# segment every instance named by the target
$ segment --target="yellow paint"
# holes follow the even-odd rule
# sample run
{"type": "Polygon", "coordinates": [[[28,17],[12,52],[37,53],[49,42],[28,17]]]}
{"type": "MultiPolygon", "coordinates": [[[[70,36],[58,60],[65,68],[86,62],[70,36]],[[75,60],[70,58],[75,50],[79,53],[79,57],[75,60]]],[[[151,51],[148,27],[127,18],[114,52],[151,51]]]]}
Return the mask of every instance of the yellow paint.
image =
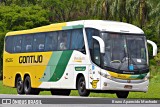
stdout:
{"type": "Polygon", "coordinates": [[[99,80],[93,80],[91,84],[92,84],[92,88],[95,88],[93,89],[97,88],[97,84],[99,80]]]}
{"type": "Polygon", "coordinates": [[[119,74],[114,72],[108,71],[107,71],[111,76],[116,78],[123,79],[130,79],[128,78],[132,75],[128,74],[119,74]]]}
{"type": "Polygon", "coordinates": [[[78,57],[80,56],[76,57],[78,56],[74,57],[73,62],[82,62],[82,60],[85,60],[85,57],[78,57]]]}
{"type": "MultiPolygon", "coordinates": [[[[25,74],[29,74],[31,78],[31,84],[33,88],[36,88],[42,83],[39,81],[41,77],[42,77],[48,63],[52,54],[52,52],[43,52],[23,53],[15,54],[17,53],[12,54],[8,53],[9,52],[4,51],[3,62],[4,62],[3,69],[3,83],[4,85],[14,87],[15,85],[15,80],[16,74],[20,74],[23,80],[25,74]],[[32,56],[32,55],[36,56],[39,55],[43,55],[43,62],[41,63],[30,63],[20,64],[19,61],[19,57],[22,56],[32,56]],[[8,59],[12,59],[14,61],[9,62],[5,61],[8,59]]],[[[53,24],[46,26],[44,26],[27,30],[15,31],[7,33],[6,36],[12,36],[22,34],[26,34],[42,32],[55,31],[62,30],[63,25],[64,26],[66,26],[67,23],[56,23],[58,24],[53,24]]]]}
{"type": "Polygon", "coordinates": [[[14,87],[15,85],[15,80],[16,74],[20,74],[23,80],[24,80],[24,76],[25,74],[29,74],[31,79],[31,85],[33,88],[37,88],[41,84],[40,79],[43,75],[49,61],[52,54],[52,52],[43,52],[23,53],[15,54],[17,53],[11,54],[10,54],[6,52],[4,53],[3,62],[4,62],[3,69],[3,78],[5,77],[5,79],[3,79],[3,82],[4,85],[14,87]],[[22,56],[32,56],[32,55],[36,56],[39,55],[43,55],[43,59],[42,63],[19,63],[19,57],[22,56]],[[8,58],[12,58],[12,62],[6,62],[6,58],[7,60],[8,58]]]}
{"type": "Polygon", "coordinates": [[[67,23],[56,23],[58,24],[53,24],[45,26],[40,27],[27,30],[15,31],[7,33],[6,36],[10,36],[14,35],[25,34],[35,33],[42,32],[55,31],[62,30],[62,27],[67,25],[67,23]]]}
{"type": "Polygon", "coordinates": [[[73,62],[82,62],[82,60],[73,60],[73,62]]]}

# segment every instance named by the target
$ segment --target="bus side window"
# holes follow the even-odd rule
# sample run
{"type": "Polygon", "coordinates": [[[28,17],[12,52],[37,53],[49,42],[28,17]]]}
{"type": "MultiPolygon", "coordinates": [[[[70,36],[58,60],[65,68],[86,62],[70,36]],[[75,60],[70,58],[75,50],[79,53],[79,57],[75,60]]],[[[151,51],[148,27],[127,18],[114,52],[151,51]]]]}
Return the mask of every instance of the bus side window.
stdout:
{"type": "Polygon", "coordinates": [[[33,49],[35,52],[43,52],[44,50],[45,45],[44,47],[45,41],[45,33],[38,33],[34,35],[33,49]]]}
{"type": "Polygon", "coordinates": [[[65,40],[66,43],[65,42],[66,46],[67,50],[71,49],[70,48],[70,44],[71,36],[71,30],[66,30],[68,31],[63,31],[63,37],[67,38],[66,39],[66,42],[65,40]]]}
{"type": "Polygon", "coordinates": [[[10,53],[14,52],[13,51],[13,36],[8,36],[10,37],[6,37],[5,40],[5,50],[10,53]]]}
{"type": "Polygon", "coordinates": [[[84,42],[83,33],[82,29],[76,29],[72,31],[71,45],[71,49],[79,50],[84,52],[85,54],[85,47],[84,42]]]}
{"type": "Polygon", "coordinates": [[[32,46],[30,45],[26,45],[26,49],[24,50],[28,51],[32,49],[32,46]]]}
{"type": "Polygon", "coordinates": [[[33,35],[23,35],[22,49],[23,52],[32,52],[33,51],[32,47],[33,45],[33,35]]]}
{"type": "Polygon", "coordinates": [[[13,40],[14,42],[14,46],[13,51],[14,53],[21,52],[22,42],[22,36],[21,35],[19,36],[14,36],[13,40]]]}
{"type": "Polygon", "coordinates": [[[58,34],[58,50],[68,50],[70,46],[70,37],[71,35],[70,31],[66,30],[67,31],[60,31],[58,34]]]}
{"type": "Polygon", "coordinates": [[[41,51],[44,51],[44,44],[39,44],[38,48],[40,52],[41,51]]]}
{"type": "Polygon", "coordinates": [[[66,48],[66,43],[67,39],[66,41],[66,36],[63,37],[62,32],[61,30],[58,34],[58,50],[65,50],[66,48]]]}
{"type": "Polygon", "coordinates": [[[46,37],[45,46],[45,51],[54,51],[55,50],[56,52],[57,48],[57,39],[58,41],[57,36],[58,33],[56,32],[48,32],[50,33],[46,33],[46,37]]]}

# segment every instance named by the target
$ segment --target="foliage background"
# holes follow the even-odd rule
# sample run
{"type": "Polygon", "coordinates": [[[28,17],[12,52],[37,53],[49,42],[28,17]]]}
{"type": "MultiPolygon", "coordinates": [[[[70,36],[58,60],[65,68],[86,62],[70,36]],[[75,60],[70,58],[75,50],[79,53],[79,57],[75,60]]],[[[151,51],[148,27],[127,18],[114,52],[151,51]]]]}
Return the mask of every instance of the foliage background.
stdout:
{"type": "MultiPolygon", "coordinates": [[[[160,1],[158,0],[0,0],[0,68],[1,74],[0,72],[0,77],[2,77],[2,62],[3,49],[4,37],[7,32],[12,31],[28,29],[41,26],[46,25],[53,23],[68,21],[78,20],[91,19],[110,20],[119,21],[130,23],[135,25],[143,29],[146,35],[147,39],[149,39],[157,43],[159,49],[160,47],[160,1]]],[[[151,74],[151,78],[158,79],[158,77],[160,78],[160,66],[159,68],[160,62],[160,52],[155,58],[151,57],[150,64],[151,74]]],[[[151,48],[149,45],[149,51],[151,54],[151,48]]]]}

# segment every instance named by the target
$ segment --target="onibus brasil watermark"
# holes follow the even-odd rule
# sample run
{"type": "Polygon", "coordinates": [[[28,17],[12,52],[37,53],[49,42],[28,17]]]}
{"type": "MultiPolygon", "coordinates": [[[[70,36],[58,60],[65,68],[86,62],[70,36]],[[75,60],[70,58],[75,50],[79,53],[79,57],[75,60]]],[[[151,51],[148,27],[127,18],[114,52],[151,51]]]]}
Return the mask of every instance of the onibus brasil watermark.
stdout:
{"type": "Polygon", "coordinates": [[[0,104],[42,104],[42,101],[37,99],[11,99],[5,98],[7,99],[2,99],[2,103],[0,104]]]}

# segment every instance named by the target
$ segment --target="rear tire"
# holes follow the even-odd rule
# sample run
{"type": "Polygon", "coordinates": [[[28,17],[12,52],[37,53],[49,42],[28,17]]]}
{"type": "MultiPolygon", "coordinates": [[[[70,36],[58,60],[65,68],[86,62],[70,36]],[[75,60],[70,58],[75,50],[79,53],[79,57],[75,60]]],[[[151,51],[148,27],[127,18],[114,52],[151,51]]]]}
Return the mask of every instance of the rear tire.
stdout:
{"type": "Polygon", "coordinates": [[[24,85],[22,80],[20,76],[16,78],[16,85],[17,93],[20,94],[24,94],[24,85]]]}
{"type": "Polygon", "coordinates": [[[24,90],[25,94],[30,95],[30,94],[33,95],[37,95],[41,92],[40,91],[39,89],[35,89],[31,87],[31,81],[29,76],[27,76],[24,81],[24,90]]]}
{"type": "Polygon", "coordinates": [[[120,98],[127,98],[129,94],[129,91],[119,91],[117,92],[116,93],[117,97],[120,98]]]}
{"type": "Polygon", "coordinates": [[[71,91],[72,90],[66,89],[52,89],[51,92],[52,95],[60,95],[69,96],[71,91]]]}
{"type": "Polygon", "coordinates": [[[81,76],[78,81],[77,88],[78,88],[78,92],[80,96],[89,96],[90,92],[90,91],[86,89],[85,78],[82,76],[81,76]]]}

